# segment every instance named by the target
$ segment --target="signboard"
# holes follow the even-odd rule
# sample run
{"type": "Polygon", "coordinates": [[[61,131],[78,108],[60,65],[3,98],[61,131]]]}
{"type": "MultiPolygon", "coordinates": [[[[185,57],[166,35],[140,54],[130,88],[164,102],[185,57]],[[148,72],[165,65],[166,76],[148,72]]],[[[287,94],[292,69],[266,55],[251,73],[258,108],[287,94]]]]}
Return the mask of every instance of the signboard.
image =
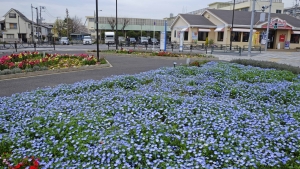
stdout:
{"type": "MultiPolygon", "coordinates": [[[[286,22],[286,21],[279,18],[272,18],[269,25],[269,28],[274,29],[274,27],[277,23],[277,29],[287,29],[289,30],[293,28],[287,24],[289,23],[286,22]]],[[[263,28],[267,28],[267,24],[266,24],[261,27],[263,28]]]]}
{"type": "Polygon", "coordinates": [[[280,35],[279,38],[279,42],[285,42],[285,35],[280,35]]]}
{"type": "Polygon", "coordinates": [[[179,47],[179,51],[183,51],[183,46],[184,36],[184,32],[180,32],[180,39],[179,44],[180,42],[179,47]]]}
{"type": "Polygon", "coordinates": [[[192,32],[192,41],[193,43],[197,43],[198,39],[198,32],[192,32]]]}
{"type": "Polygon", "coordinates": [[[290,49],[290,41],[285,41],[285,49],[290,49]]]}
{"type": "Polygon", "coordinates": [[[160,35],[160,50],[166,50],[164,49],[165,39],[165,33],[163,30],[160,35]]]}

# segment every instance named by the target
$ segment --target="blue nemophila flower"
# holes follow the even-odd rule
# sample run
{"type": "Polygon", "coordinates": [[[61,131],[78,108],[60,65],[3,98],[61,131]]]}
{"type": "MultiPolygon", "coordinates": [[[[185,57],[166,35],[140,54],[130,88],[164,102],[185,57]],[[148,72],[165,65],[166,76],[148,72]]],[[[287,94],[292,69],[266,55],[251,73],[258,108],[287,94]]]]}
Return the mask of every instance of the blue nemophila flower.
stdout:
{"type": "Polygon", "coordinates": [[[279,167],[287,167],[294,161],[299,163],[299,141],[300,135],[299,124],[300,100],[299,82],[294,75],[269,69],[263,69],[235,64],[210,62],[201,67],[193,68],[180,67],[174,68],[164,68],[134,75],[129,75],[116,76],[99,81],[88,80],[69,85],[63,84],[53,88],[44,88],[33,91],[0,98],[0,135],[1,143],[8,145],[11,153],[11,159],[17,159],[32,155],[41,157],[41,164],[46,168],[77,168],[97,166],[101,167],[148,168],[241,168],[246,166],[250,168],[279,167]]]}

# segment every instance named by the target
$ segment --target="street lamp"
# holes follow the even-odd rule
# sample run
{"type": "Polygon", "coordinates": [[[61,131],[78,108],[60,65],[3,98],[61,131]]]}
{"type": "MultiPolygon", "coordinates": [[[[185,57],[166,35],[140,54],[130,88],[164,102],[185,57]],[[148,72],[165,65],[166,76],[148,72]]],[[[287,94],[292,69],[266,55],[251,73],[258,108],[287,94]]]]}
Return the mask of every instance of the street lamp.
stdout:
{"type": "Polygon", "coordinates": [[[233,29],[234,19],[235,5],[235,0],[234,0],[233,9],[232,13],[233,11],[232,17],[232,24],[230,34],[230,50],[232,50],[232,42],[233,38],[232,37],[233,29]]]}
{"type": "Polygon", "coordinates": [[[116,50],[118,50],[118,26],[117,28],[118,23],[117,10],[117,0],[116,1],[116,50]]]}
{"type": "Polygon", "coordinates": [[[99,42],[98,27],[98,0],[96,0],[96,37],[97,51],[97,62],[100,62],[99,53],[99,42]]]}

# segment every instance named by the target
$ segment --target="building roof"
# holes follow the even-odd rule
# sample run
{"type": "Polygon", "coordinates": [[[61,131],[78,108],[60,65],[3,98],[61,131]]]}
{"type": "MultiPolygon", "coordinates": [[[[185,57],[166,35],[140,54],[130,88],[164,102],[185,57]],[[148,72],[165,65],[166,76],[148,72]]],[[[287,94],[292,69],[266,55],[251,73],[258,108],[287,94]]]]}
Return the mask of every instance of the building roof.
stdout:
{"type": "Polygon", "coordinates": [[[213,26],[217,26],[215,25],[210,21],[208,19],[201,15],[187,14],[178,14],[190,25],[202,25],[213,26]]]}
{"type": "MultiPolygon", "coordinates": [[[[3,16],[5,16],[12,10],[13,10],[26,22],[32,23],[31,22],[33,21],[30,20],[24,15],[19,11],[13,8],[12,8],[3,16]]],[[[34,21],[33,23],[35,23],[34,21]]]]}
{"type": "MultiPolygon", "coordinates": [[[[251,25],[251,12],[247,11],[234,11],[234,21],[234,25],[251,25]]],[[[232,23],[232,14],[233,12],[230,10],[209,9],[208,9],[207,10],[225,22],[225,23],[230,24],[232,23]]],[[[283,20],[286,20],[287,22],[288,23],[295,27],[300,27],[300,24],[299,19],[293,17],[286,14],[272,13],[271,14],[271,18],[277,17],[283,20]]],[[[254,23],[255,25],[259,25],[263,23],[264,22],[259,22],[260,18],[260,12],[255,12],[254,19],[254,23]]],[[[267,23],[268,14],[267,12],[266,15],[266,21],[267,23]]]]}

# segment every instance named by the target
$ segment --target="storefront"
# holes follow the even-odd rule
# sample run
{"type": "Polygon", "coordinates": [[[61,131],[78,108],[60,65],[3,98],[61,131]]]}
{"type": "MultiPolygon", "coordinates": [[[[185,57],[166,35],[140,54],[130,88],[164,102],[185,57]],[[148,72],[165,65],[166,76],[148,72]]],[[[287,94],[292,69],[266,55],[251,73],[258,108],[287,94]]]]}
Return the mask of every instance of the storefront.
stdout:
{"type": "MultiPolygon", "coordinates": [[[[184,33],[184,44],[205,44],[207,40],[211,43],[215,44],[230,45],[230,39],[232,39],[232,45],[242,46],[246,46],[249,44],[250,28],[251,12],[243,11],[236,11],[234,16],[238,17],[234,20],[233,29],[231,22],[232,11],[224,10],[207,9],[203,14],[192,17],[192,14],[179,14],[171,26],[172,35],[171,40],[173,42],[179,42],[179,37],[180,33],[184,33]],[[200,20],[195,26],[195,19],[200,20]]],[[[271,14],[271,19],[268,39],[266,35],[267,29],[267,14],[266,17],[266,22],[259,22],[259,13],[255,13],[255,17],[252,41],[252,44],[256,46],[263,46],[268,45],[268,49],[295,49],[296,47],[300,47],[299,41],[300,33],[300,20],[285,14],[271,14]],[[278,27],[275,27],[276,23],[278,27]]]]}

